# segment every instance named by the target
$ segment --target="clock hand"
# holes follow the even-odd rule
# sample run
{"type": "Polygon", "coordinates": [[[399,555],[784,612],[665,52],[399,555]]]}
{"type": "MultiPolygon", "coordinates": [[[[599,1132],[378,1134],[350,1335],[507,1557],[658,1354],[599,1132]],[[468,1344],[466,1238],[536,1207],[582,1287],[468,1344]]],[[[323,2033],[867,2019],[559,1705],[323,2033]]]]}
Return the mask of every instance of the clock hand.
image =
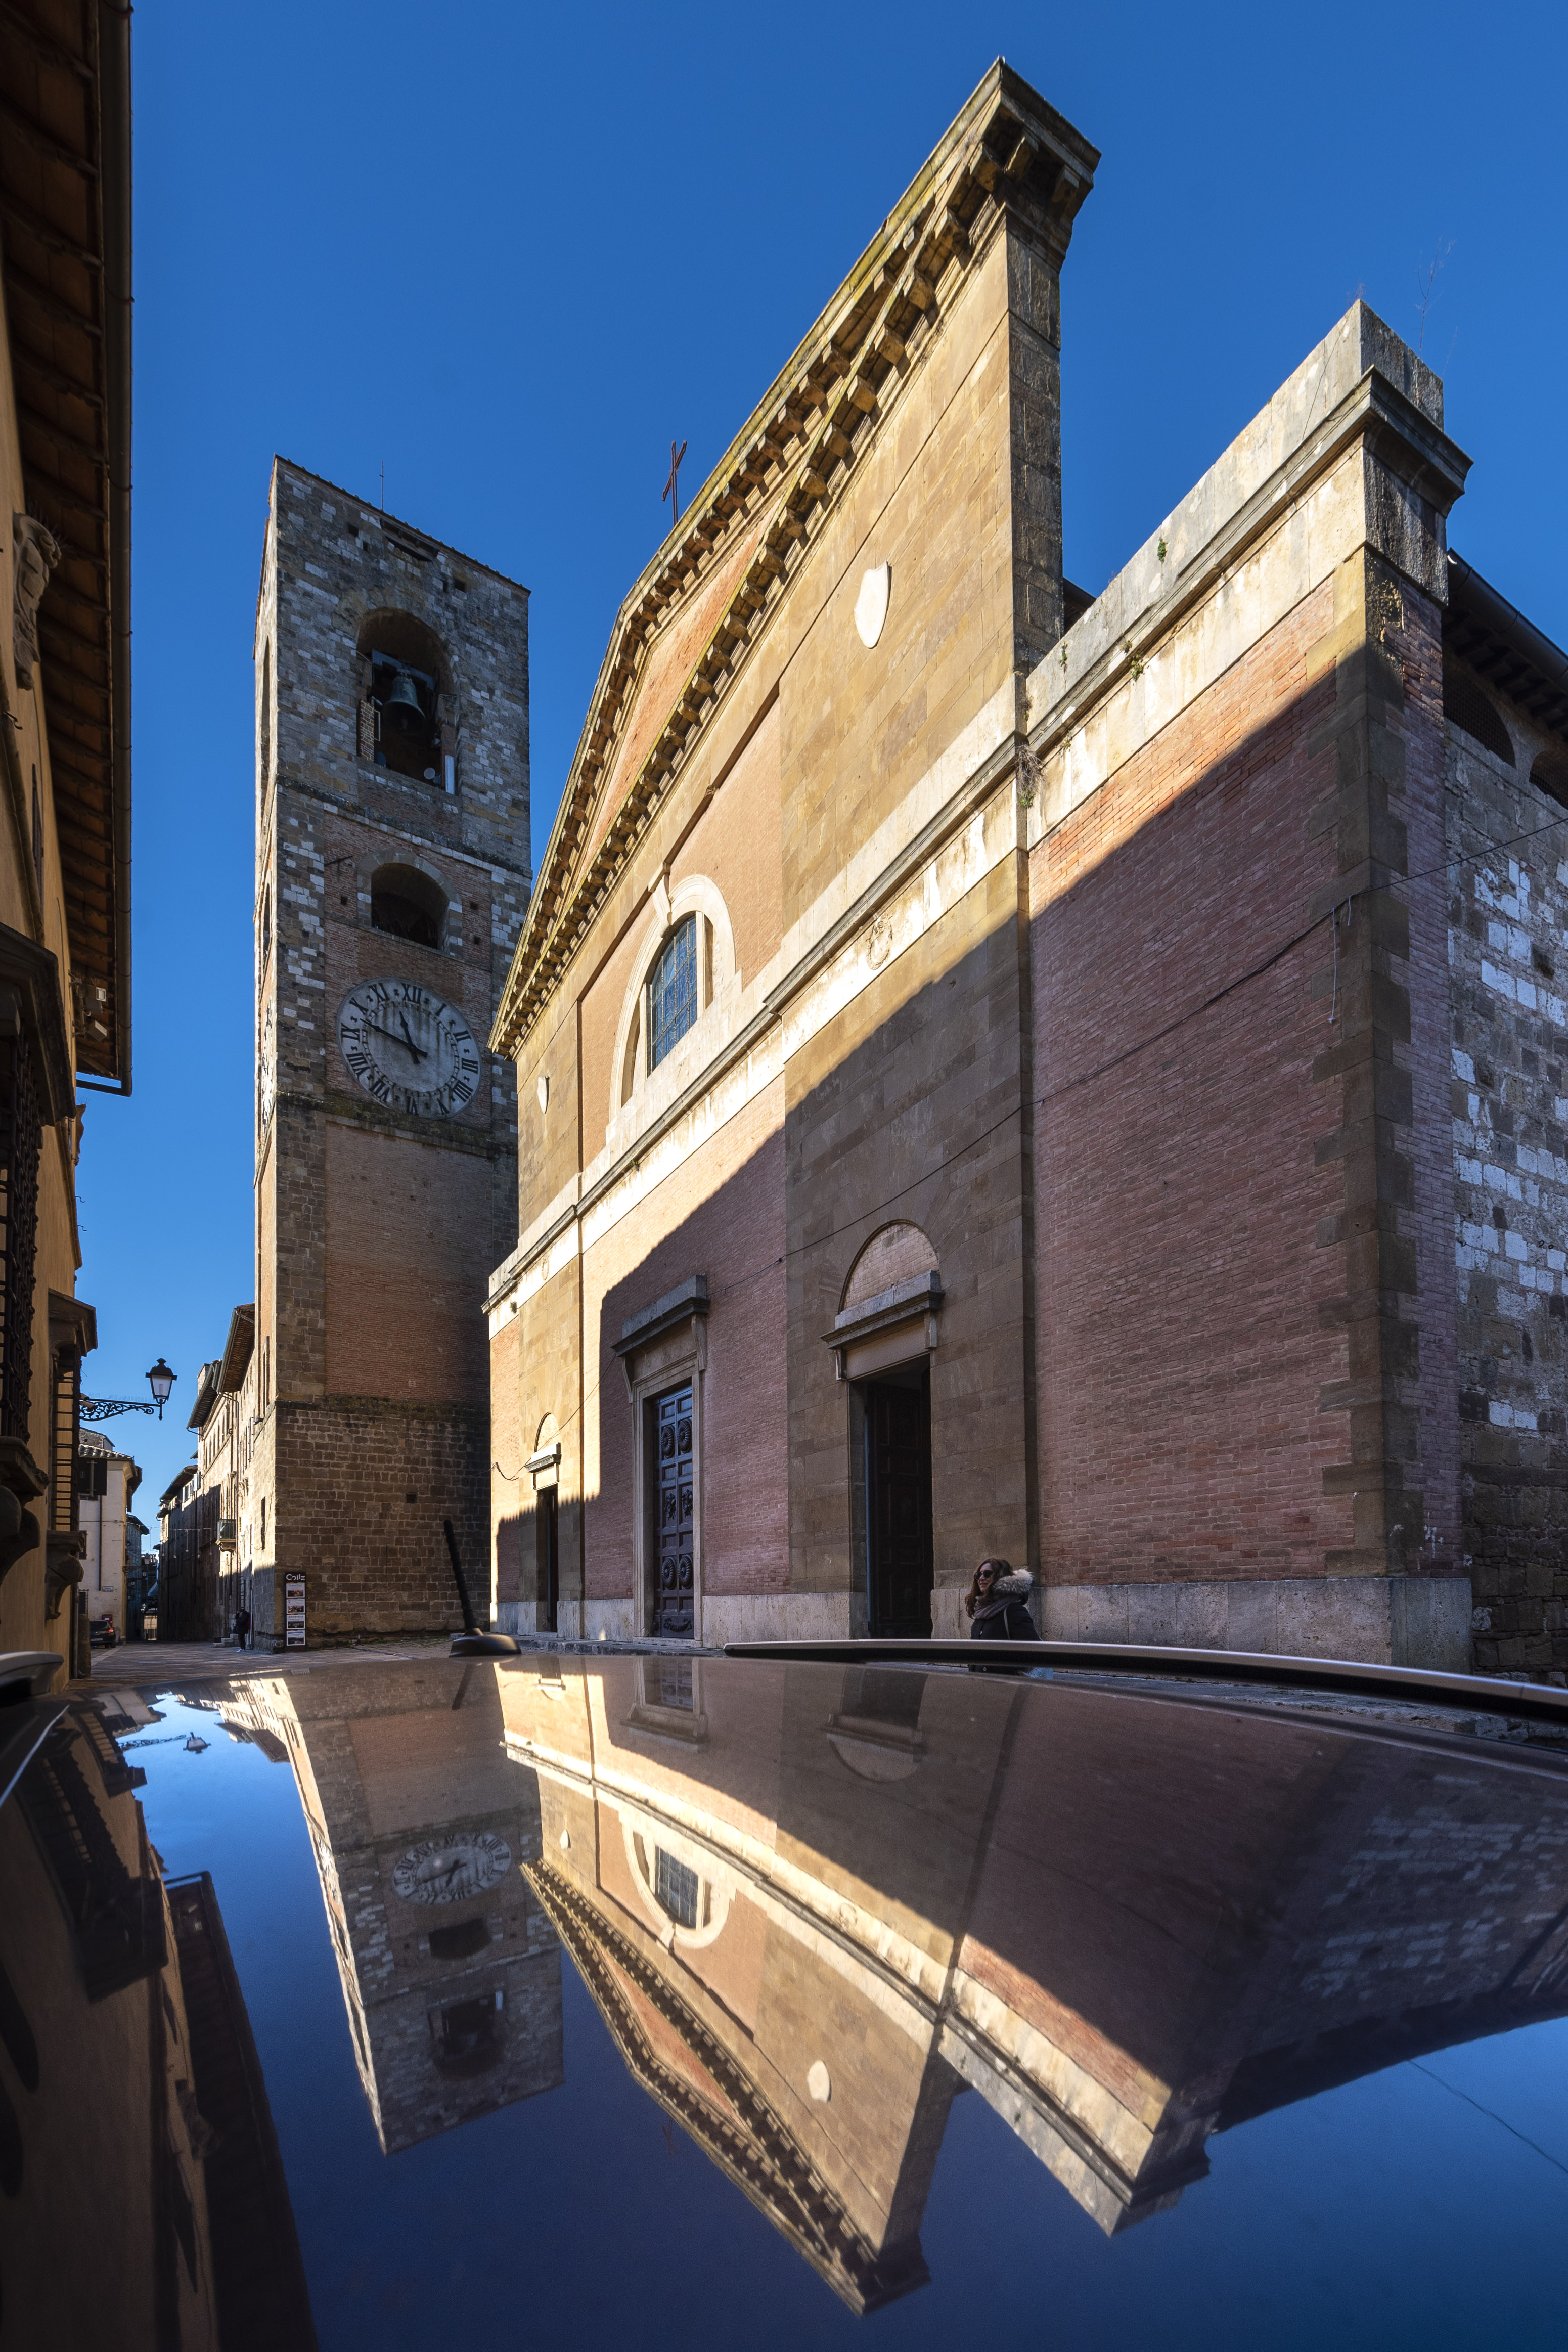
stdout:
{"type": "Polygon", "coordinates": [[[428,1057],[426,1051],[414,1045],[411,1038],[400,1038],[381,1025],[366,1022],[363,1025],[407,1050],[419,1061],[428,1057]]]}

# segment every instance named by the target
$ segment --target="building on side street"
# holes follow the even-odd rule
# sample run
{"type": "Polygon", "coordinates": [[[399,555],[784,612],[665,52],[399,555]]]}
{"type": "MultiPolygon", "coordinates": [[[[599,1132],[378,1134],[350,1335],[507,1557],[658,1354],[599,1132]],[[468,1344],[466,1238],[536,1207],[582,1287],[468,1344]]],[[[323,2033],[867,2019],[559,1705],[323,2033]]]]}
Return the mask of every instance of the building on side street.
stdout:
{"type": "Polygon", "coordinates": [[[129,1506],[143,1475],[138,1465],[99,1431],[87,1430],[81,1433],[78,1454],[78,1520],[85,1540],[80,1591],[89,1620],[111,1620],[118,1640],[130,1636],[133,1582],[140,1570],[141,1523],[131,1516],[129,1506]]]}
{"type": "Polygon", "coordinates": [[[22,8],[0,16],[0,85],[5,92],[5,135],[0,142],[0,270],[4,282],[0,400],[0,1649],[56,1651],[69,1664],[84,1545],[76,1500],[81,1363],[97,1338],[91,1307],[74,1297],[80,1255],[75,1186],[86,1092],[128,1093],[131,1084],[130,828],[131,171],[130,12],[97,0],[82,7],[49,13],[47,31],[22,8]]]}
{"type": "Polygon", "coordinates": [[[1568,658],[1448,546],[1470,461],[1445,428],[1442,383],[1363,302],[1353,306],[1098,594],[1068,577],[1061,503],[1061,272],[1100,156],[1044,100],[998,62],[800,344],[621,605],[490,1039],[517,1066],[517,1236],[489,1284],[494,1612],[503,1628],[696,1639],[963,1633],[963,1595],[983,1554],[1030,1564],[1042,1633],[1563,1675],[1568,1665],[1563,1435],[1568,1402],[1568,658]]]}
{"type": "Polygon", "coordinates": [[[214,1639],[216,1614],[215,1529],[217,1490],[201,1490],[199,1465],[194,1459],[183,1466],[159,1497],[160,1561],[158,1590],[158,1636],[162,1641],[214,1639]]]}

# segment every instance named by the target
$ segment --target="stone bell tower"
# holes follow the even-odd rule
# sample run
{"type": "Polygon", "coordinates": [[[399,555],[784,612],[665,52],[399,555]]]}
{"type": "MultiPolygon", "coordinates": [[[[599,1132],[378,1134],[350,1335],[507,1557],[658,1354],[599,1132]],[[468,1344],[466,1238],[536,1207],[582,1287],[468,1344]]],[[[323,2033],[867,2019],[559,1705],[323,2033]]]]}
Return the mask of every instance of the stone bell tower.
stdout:
{"type": "Polygon", "coordinates": [[[487,1592],[489,1429],[484,1301],[488,1271],[515,1238],[517,1120],[513,1066],[487,1052],[491,1021],[529,893],[528,592],[496,572],[279,458],[274,466],[256,627],[256,1326],[248,1464],[242,1469],[237,1540],[257,1640],[283,1643],[286,1577],[304,1572],[308,1642],[444,1627],[457,1621],[442,1521],[452,1519],[477,1600],[487,1592]]]}

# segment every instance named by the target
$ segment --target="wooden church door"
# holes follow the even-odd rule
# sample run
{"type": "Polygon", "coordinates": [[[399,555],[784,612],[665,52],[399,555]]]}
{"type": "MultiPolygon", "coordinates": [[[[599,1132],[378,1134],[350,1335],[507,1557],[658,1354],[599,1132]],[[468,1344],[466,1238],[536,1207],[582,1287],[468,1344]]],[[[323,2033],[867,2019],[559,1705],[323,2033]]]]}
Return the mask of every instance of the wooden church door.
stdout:
{"type": "Polygon", "coordinates": [[[924,1373],[916,1384],[869,1381],[864,1387],[867,1485],[866,1497],[870,1633],[888,1637],[929,1637],[931,1631],[931,1596],[933,1582],[929,1385],[924,1373]]]}

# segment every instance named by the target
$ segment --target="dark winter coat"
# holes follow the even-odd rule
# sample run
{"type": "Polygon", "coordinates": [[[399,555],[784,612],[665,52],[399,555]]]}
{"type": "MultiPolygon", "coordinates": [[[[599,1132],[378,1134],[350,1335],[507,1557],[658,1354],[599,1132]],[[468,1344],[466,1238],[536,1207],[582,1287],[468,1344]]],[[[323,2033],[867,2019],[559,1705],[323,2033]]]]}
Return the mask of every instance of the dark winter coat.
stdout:
{"type": "Polygon", "coordinates": [[[1033,1579],[1028,1570],[1016,1570],[994,1582],[989,1598],[977,1602],[970,1629],[972,1640],[1039,1640],[1038,1631],[1027,1604],[1033,1579]]]}

